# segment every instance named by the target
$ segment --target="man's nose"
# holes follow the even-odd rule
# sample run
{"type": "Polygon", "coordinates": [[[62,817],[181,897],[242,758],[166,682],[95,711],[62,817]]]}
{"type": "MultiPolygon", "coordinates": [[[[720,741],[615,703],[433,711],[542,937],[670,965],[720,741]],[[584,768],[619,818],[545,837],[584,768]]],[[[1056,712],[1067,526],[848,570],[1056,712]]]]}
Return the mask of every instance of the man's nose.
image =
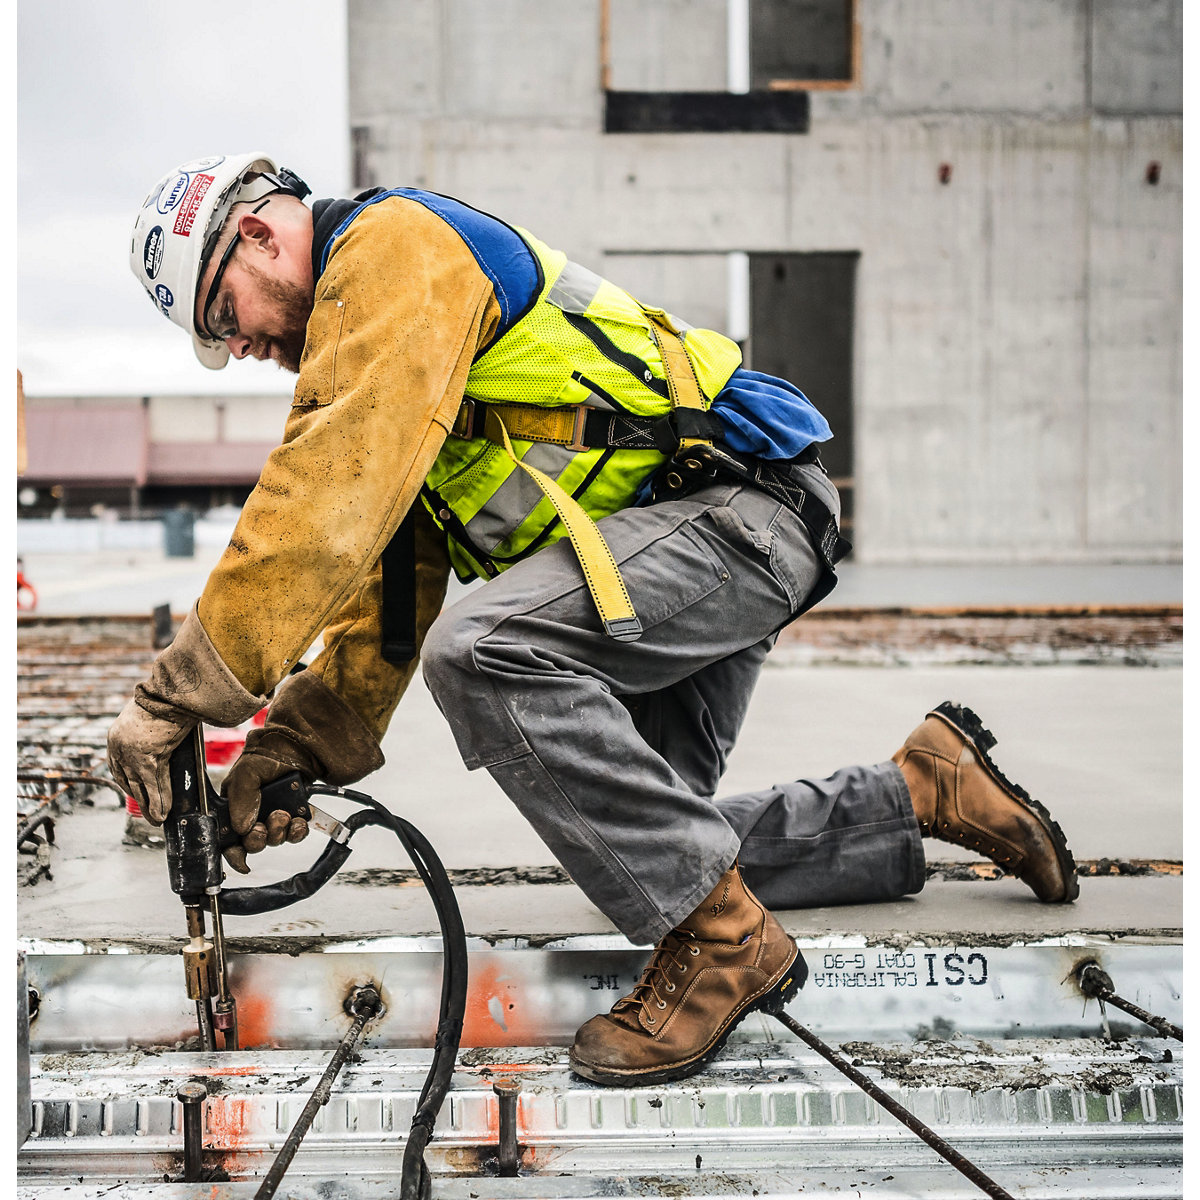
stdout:
{"type": "Polygon", "coordinates": [[[251,354],[252,342],[250,338],[241,334],[237,334],[224,340],[233,358],[240,360],[251,354]]]}

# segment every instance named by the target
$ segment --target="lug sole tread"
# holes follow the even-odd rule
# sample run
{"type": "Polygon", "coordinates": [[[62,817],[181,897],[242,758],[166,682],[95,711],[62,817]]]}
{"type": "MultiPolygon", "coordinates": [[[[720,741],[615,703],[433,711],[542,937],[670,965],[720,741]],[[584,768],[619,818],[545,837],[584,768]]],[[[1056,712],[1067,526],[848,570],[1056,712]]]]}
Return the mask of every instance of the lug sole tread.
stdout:
{"type": "Polygon", "coordinates": [[[985,727],[977,714],[967,706],[946,700],[928,714],[943,719],[968,740],[987,770],[1011,796],[1036,816],[1039,821],[1047,830],[1066,881],[1066,894],[1056,903],[1069,903],[1078,898],[1079,890],[1076,864],[1064,832],[1045,806],[1031,796],[1025,789],[1009,780],[998,767],[987,752],[997,744],[996,736],[985,727]]]}

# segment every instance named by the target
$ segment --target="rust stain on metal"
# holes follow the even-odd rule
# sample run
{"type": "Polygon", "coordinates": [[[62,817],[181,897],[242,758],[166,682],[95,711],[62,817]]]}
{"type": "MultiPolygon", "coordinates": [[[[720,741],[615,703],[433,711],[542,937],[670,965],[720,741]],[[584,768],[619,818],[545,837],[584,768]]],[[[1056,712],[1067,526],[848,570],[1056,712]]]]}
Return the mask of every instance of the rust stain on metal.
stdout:
{"type": "Polygon", "coordinates": [[[537,1041],[537,1027],[527,1019],[520,1001],[518,978],[505,972],[500,965],[491,965],[473,974],[469,985],[464,1016],[462,1044],[468,1046],[523,1046],[537,1041]]]}
{"type": "Polygon", "coordinates": [[[271,1033],[274,1023],[274,1014],[272,1006],[268,998],[258,994],[248,994],[244,989],[238,993],[237,1004],[238,1028],[238,1041],[241,1049],[259,1049],[268,1048],[271,1044],[271,1033]]]}

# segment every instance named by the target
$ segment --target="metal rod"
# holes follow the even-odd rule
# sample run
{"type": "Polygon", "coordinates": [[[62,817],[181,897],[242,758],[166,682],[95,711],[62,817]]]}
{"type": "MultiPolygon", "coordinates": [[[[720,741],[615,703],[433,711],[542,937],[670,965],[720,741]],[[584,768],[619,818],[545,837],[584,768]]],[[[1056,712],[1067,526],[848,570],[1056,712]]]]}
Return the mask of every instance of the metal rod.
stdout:
{"type": "Polygon", "coordinates": [[[498,1156],[500,1177],[515,1177],[519,1174],[520,1156],[517,1133],[517,1118],[518,1098],[521,1087],[519,1080],[503,1078],[493,1082],[493,1091],[498,1098],[499,1110],[498,1135],[499,1151],[498,1156]]]}
{"type": "Polygon", "coordinates": [[[1135,1017],[1156,1030],[1162,1036],[1184,1041],[1182,1027],[1175,1025],[1164,1018],[1151,1013],[1115,993],[1112,979],[1094,961],[1082,965],[1078,972],[1078,984],[1085,995],[1097,999],[1101,1004],[1108,1003],[1135,1017]]]}
{"type": "Polygon", "coordinates": [[[222,1030],[225,1050],[237,1051],[239,1047],[236,1002],[229,988],[227,965],[227,957],[222,918],[218,895],[210,895],[210,909],[213,927],[213,940],[216,962],[217,1001],[216,1006],[217,1026],[222,1030]]]}
{"type": "Polygon", "coordinates": [[[126,793],[113,780],[89,774],[70,774],[55,770],[31,771],[20,769],[17,773],[17,782],[48,782],[69,784],[82,783],[108,788],[119,795],[123,805],[126,793]]]}
{"type": "Polygon", "coordinates": [[[49,811],[41,811],[18,829],[17,836],[17,843],[19,847],[39,826],[46,825],[47,840],[50,844],[54,844],[54,815],[49,811]]]}
{"type": "Polygon", "coordinates": [[[204,1182],[204,1173],[202,1160],[203,1138],[203,1117],[204,1105],[207,1098],[207,1089],[204,1084],[192,1082],[181,1085],[176,1095],[183,1107],[184,1166],[181,1183],[204,1182]]]}
{"type": "Polygon", "coordinates": [[[216,1042],[213,1015],[210,996],[196,999],[197,1020],[199,1033],[203,1047],[206,1051],[216,1051],[216,1042]]]}
{"type": "Polygon", "coordinates": [[[880,1088],[868,1077],[843,1059],[830,1047],[784,1012],[779,1012],[772,1015],[851,1080],[877,1103],[918,1136],[987,1195],[997,1200],[1014,1200],[1010,1194],[946,1142],[939,1135],[880,1088]]]}
{"type": "Polygon", "coordinates": [[[318,1111],[330,1098],[333,1084],[367,1024],[379,1010],[381,1002],[378,990],[370,985],[355,989],[347,1006],[355,1015],[355,1021],[340,1043],[322,1077],[294,1125],[262,1183],[254,1196],[254,1200],[271,1200],[318,1111]]]}

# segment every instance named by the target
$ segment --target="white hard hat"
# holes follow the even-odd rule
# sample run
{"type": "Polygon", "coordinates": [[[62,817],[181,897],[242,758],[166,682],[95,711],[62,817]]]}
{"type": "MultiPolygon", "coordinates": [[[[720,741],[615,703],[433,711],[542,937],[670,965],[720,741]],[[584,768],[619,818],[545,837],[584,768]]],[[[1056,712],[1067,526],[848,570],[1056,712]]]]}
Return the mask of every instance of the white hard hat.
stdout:
{"type": "Polygon", "coordinates": [[[135,222],[130,250],[130,266],[158,310],[191,335],[196,356],[202,364],[214,370],[224,367],[229,357],[228,346],[196,328],[194,318],[196,290],[218,235],[232,206],[239,201],[253,201],[280,190],[303,197],[309,190],[295,175],[279,169],[273,160],[261,152],[228,156],[215,156],[189,161],[163,177],[147,196],[135,222]]]}

